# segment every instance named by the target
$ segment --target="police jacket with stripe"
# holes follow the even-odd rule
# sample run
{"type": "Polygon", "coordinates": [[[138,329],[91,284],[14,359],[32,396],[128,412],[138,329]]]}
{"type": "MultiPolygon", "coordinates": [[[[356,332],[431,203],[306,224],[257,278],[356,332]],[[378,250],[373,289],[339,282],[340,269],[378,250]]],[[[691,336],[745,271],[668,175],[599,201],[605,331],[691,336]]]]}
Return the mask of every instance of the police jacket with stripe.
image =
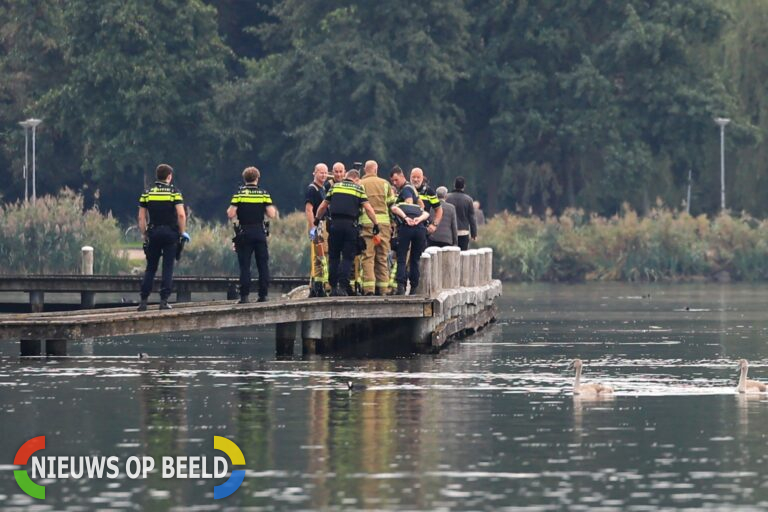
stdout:
{"type": "Polygon", "coordinates": [[[176,205],[183,204],[183,198],[181,192],[174,186],[163,181],[157,181],[140,196],[139,203],[139,207],[147,209],[149,216],[149,225],[153,227],[156,226],[169,226],[178,229],[178,220],[176,210],[176,205]]]}

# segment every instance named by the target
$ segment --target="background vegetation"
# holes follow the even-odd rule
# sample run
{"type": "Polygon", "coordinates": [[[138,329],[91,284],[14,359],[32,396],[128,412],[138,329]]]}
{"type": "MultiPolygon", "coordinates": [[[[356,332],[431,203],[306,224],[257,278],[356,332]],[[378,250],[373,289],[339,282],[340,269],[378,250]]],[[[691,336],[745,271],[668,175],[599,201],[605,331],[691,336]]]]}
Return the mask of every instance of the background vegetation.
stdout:
{"type": "Polygon", "coordinates": [[[87,207],[94,204],[125,222],[135,216],[135,201],[158,161],[172,163],[188,204],[200,219],[219,219],[245,164],[257,164],[264,172],[263,183],[285,213],[301,206],[303,190],[314,162],[376,158],[385,169],[394,164],[423,166],[433,183],[450,183],[457,173],[467,176],[470,190],[491,214],[504,209],[542,214],[549,208],[559,215],[573,207],[611,217],[626,203],[643,215],[651,211],[657,197],[677,208],[685,196],[689,170],[693,176],[692,213],[717,214],[719,202],[719,135],[713,116],[728,116],[734,121],[727,129],[728,205],[761,218],[768,207],[762,197],[767,174],[764,138],[768,124],[766,94],[768,0],[613,1],[603,0],[482,1],[338,0],[104,0],[96,3],[83,0],[7,0],[0,4],[0,174],[5,201],[23,198],[23,131],[16,123],[29,116],[42,117],[38,140],[38,187],[41,193],[55,193],[65,185],[82,193],[87,207]]]}

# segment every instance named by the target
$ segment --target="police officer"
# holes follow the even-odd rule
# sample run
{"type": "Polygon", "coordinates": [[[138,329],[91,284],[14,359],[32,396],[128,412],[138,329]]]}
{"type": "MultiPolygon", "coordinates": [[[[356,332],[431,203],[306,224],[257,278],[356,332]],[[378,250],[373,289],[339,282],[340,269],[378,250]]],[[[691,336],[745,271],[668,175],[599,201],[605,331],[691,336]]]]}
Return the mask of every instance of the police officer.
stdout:
{"type": "Polygon", "coordinates": [[[174,263],[178,245],[182,240],[189,241],[189,236],[186,232],[186,216],[181,192],[171,184],[173,177],[173,168],[166,164],[160,164],[156,169],[156,182],[139,197],[138,225],[144,241],[147,264],[141,287],[138,311],[146,311],[148,298],[152,290],[153,281],[162,255],[163,261],[162,278],[160,294],[160,309],[172,309],[167,300],[171,294],[174,263]]]}
{"type": "Polygon", "coordinates": [[[310,297],[325,297],[325,285],[328,281],[326,252],[327,254],[327,245],[320,226],[314,228],[313,224],[316,212],[326,195],[326,191],[324,187],[328,172],[327,164],[317,163],[314,169],[312,182],[308,186],[305,193],[305,213],[310,241],[311,280],[310,285],[310,297]]]}
{"type": "Polygon", "coordinates": [[[245,304],[249,302],[249,298],[251,279],[251,255],[255,254],[256,263],[259,275],[258,288],[258,303],[267,301],[269,278],[267,236],[264,224],[265,216],[269,218],[276,218],[277,211],[268,192],[259,188],[258,183],[260,172],[256,167],[247,167],[242,174],[245,183],[232,198],[227,214],[229,219],[237,218],[239,225],[238,232],[235,238],[235,248],[237,253],[240,270],[240,297],[239,304],[245,304]]]}
{"type": "Polygon", "coordinates": [[[422,208],[424,208],[424,204],[420,198],[417,190],[405,177],[404,171],[398,165],[394,165],[390,172],[390,181],[397,191],[397,197],[396,202],[399,203],[405,202],[418,204],[422,208]]]}
{"type": "Polygon", "coordinates": [[[359,172],[351,169],[340,183],[335,183],[326,196],[317,211],[314,222],[316,226],[330,206],[332,213],[332,219],[329,236],[329,282],[332,288],[331,296],[347,296],[346,286],[354,258],[357,252],[358,232],[358,217],[363,209],[373,223],[372,234],[379,234],[379,228],[375,212],[369,203],[363,187],[353,181],[359,180],[359,172]]]}
{"type": "Polygon", "coordinates": [[[411,170],[410,178],[410,182],[416,189],[422,202],[423,209],[430,214],[434,209],[434,220],[427,225],[427,232],[429,236],[434,233],[442,220],[443,212],[440,201],[435,192],[425,179],[423,169],[416,167],[411,170]]]}
{"type": "Polygon", "coordinates": [[[419,267],[419,261],[422,253],[426,247],[426,228],[425,223],[429,217],[429,213],[422,209],[418,204],[402,202],[392,206],[391,211],[395,216],[398,224],[397,269],[397,286],[396,295],[404,295],[407,283],[410,279],[411,294],[414,294],[420,280],[419,267]],[[406,266],[410,249],[409,271],[406,276],[406,266]]]}

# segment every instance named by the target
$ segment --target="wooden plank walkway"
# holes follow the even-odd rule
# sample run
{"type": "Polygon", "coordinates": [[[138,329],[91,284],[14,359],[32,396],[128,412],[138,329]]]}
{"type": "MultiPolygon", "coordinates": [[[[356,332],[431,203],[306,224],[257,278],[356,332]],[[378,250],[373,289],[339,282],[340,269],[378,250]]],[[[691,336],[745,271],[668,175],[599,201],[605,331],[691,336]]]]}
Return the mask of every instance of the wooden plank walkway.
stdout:
{"type": "Polygon", "coordinates": [[[152,307],[146,312],[136,312],[135,307],[53,313],[12,314],[0,316],[0,340],[14,341],[25,340],[75,340],[100,337],[191,331],[260,325],[265,325],[327,320],[345,320],[403,318],[427,318],[432,316],[433,300],[424,296],[399,296],[395,297],[340,297],[316,299],[281,299],[264,303],[236,304],[231,301],[218,301],[177,304],[174,309],[162,311],[152,307]]]}
{"type": "MultiPolygon", "coordinates": [[[[103,293],[112,292],[123,293],[138,292],[143,276],[79,275],[0,275],[0,292],[30,292],[34,291],[51,292],[98,292],[103,293]]],[[[173,284],[174,292],[199,293],[211,293],[226,292],[238,283],[238,276],[201,277],[195,276],[174,276],[173,284]]],[[[288,290],[307,283],[308,277],[273,277],[270,281],[270,285],[288,290]]],[[[159,279],[155,279],[157,289],[159,286],[159,279]]]]}

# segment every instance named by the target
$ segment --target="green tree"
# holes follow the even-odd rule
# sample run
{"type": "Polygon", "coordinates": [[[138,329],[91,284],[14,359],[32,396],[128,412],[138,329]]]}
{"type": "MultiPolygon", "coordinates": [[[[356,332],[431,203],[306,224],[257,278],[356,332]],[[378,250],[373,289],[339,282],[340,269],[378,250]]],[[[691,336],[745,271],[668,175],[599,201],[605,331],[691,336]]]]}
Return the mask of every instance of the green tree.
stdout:
{"type": "Polygon", "coordinates": [[[712,129],[712,117],[733,100],[712,68],[698,58],[697,48],[717,42],[728,14],[712,0],[696,0],[689,2],[620,2],[567,0],[535,2],[498,2],[489,8],[485,2],[470,3],[476,26],[478,58],[469,81],[464,88],[469,104],[480,101],[468,127],[468,138],[474,137],[475,161],[488,161],[481,180],[493,211],[496,205],[531,207],[536,211],[575,205],[605,212],[615,212],[624,200],[643,209],[657,194],[676,204],[689,167],[701,165],[701,150],[712,129]]]}
{"type": "Polygon", "coordinates": [[[68,71],[65,77],[45,94],[39,102],[54,128],[69,140],[80,162],[85,179],[102,189],[104,205],[122,214],[134,211],[134,197],[144,181],[152,180],[152,171],[158,162],[171,163],[185,192],[192,192],[203,209],[216,170],[213,164],[216,151],[210,133],[215,130],[212,96],[214,86],[225,78],[225,63],[231,54],[218,37],[214,9],[197,0],[158,0],[154,2],[107,0],[95,4],[82,0],[66,1],[64,17],[67,34],[64,45],[64,62],[68,71]]]}
{"type": "MultiPolygon", "coordinates": [[[[460,0],[416,2],[397,0],[384,3],[372,1],[327,1],[282,0],[271,12],[278,22],[261,27],[259,31],[270,54],[264,58],[247,62],[247,81],[233,84],[228,95],[236,106],[220,106],[241,112],[237,133],[248,134],[258,142],[258,157],[282,168],[281,175],[290,178],[306,177],[315,162],[340,160],[347,162],[374,157],[383,164],[421,165],[432,178],[441,177],[450,163],[449,155],[460,151],[462,113],[448,100],[456,82],[466,71],[469,18],[460,0]]],[[[280,186],[297,191],[304,183],[284,179],[280,186]]]]}

